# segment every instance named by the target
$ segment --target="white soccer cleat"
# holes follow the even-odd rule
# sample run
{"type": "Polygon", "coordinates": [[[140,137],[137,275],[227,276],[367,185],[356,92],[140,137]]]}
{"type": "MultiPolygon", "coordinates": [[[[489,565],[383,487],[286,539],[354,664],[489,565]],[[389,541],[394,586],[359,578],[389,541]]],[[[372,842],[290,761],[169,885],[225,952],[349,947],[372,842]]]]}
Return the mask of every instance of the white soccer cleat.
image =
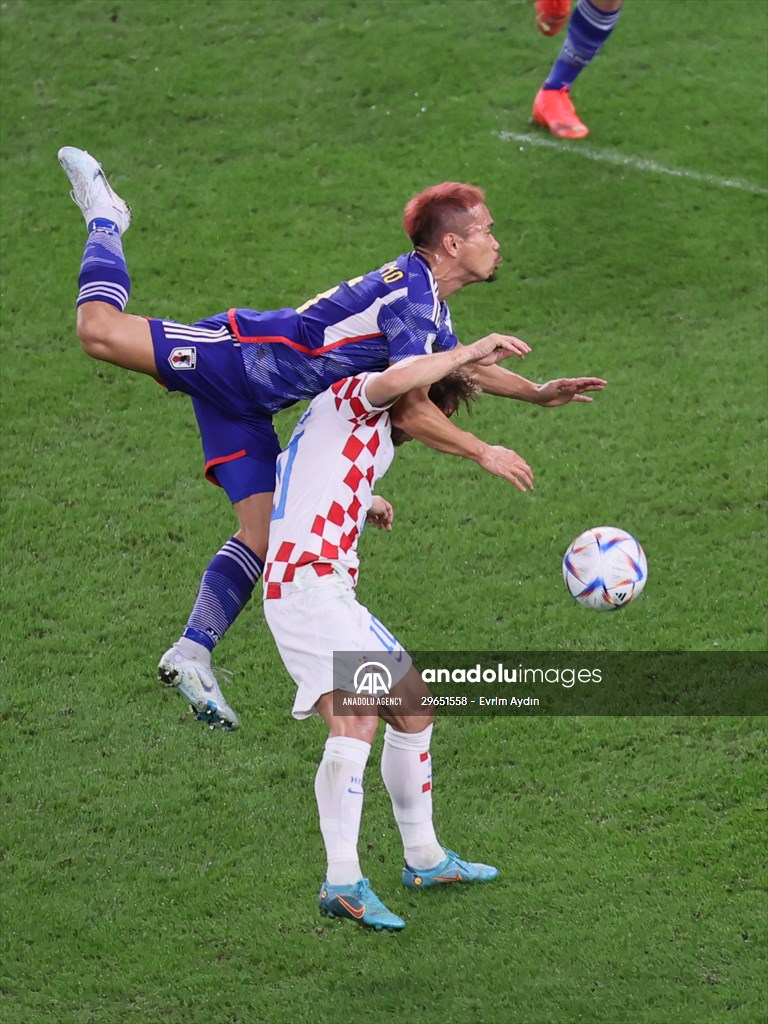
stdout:
{"type": "Polygon", "coordinates": [[[131,222],[131,210],[127,203],[112,190],[99,163],[89,152],[73,147],[66,146],[58,150],[58,159],[72,186],[71,197],[83,214],[88,226],[96,217],[115,222],[121,234],[128,230],[131,222]]]}
{"type": "Polygon", "coordinates": [[[162,657],[158,666],[158,679],[167,686],[176,688],[187,700],[195,717],[209,725],[211,729],[219,728],[225,731],[236,731],[240,726],[239,718],[224,698],[212,668],[197,660],[186,657],[175,647],[171,647],[162,657]]]}

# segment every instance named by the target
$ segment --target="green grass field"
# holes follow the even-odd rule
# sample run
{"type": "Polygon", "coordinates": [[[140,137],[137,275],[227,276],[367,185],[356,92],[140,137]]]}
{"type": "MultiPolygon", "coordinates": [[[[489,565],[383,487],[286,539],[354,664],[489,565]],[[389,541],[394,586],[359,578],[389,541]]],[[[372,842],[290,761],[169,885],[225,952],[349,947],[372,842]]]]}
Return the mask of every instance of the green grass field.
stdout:
{"type": "MultiPolygon", "coordinates": [[[[628,0],[615,36],[573,89],[578,110],[592,129],[587,143],[562,146],[529,126],[530,104],[560,45],[537,35],[527,2],[235,2],[7,0],[0,7],[2,42],[3,753],[0,1014],[1,1024],[396,1024],[698,1024],[766,1021],[765,718],[559,717],[440,718],[433,741],[436,819],[444,843],[500,867],[499,881],[477,892],[407,893],[399,883],[401,848],[373,750],[360,848],[364,867],[383,900],[409,922],[401,936],[376,935],[319,918],[314,901],[324,868],[312,784],[324,737],[320,725],[291,720],[292,691],[255,600],[221,644],[216,660],[235,674],[229,695],[244,724],[235,736],[205,731],[154,680],[156,661],[184,625],[203,567],[236,526],[224,497],[205,482],[191,405],[147,380],[86,359],[75,338],[73,306],[84,228],[55,157],[61,144],[94,151],[135,211],[125,248],[134,283],[130,311],[191,321],[229,306],[289,306],[404,251],[400,209],[425,184],[458,177],[484,186],[506,260],[496,285],[469,289],[451,301],[455,328],[466,341],[498,329],[525,338],[534,348],[521,371],[533,379],[590,373],[610,383],[596,404],[548,411],[486,398],[465,423],[484,438],[513,447],[534,467],[538,487],[526,496],[475,468],[411,444],[380,488],[396,507],[395,533],[365,535],[360,596],[412,650],[762,652],[766,644],[766,258],[768,5],[760,0],[628,0]],[[651,571],[645,594],[620,616],[591,614],[568,599],[559,572],[564,548],[582,529],[608,522],[632,531],[645,546],[651,571]]],[[[297,412],[278,417],[286,439],[297,412]]]]}

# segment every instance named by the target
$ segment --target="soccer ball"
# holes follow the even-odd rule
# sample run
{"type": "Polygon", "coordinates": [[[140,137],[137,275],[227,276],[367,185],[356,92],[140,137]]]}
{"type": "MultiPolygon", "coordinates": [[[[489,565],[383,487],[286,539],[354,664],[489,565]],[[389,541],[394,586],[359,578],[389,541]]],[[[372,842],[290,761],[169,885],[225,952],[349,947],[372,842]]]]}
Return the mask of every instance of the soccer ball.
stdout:
{"type": "Polygon", "coordinates": [[[638,596],[643,589],[647,579],[647,561],[642,548],[636,539],[628,533],[615,527],[603,526],[585,531],[574,540],[565,553],[562,570],[565,584],[570,594],[583,606],[595,610],[616,610],[625,606],[638,596]]]}

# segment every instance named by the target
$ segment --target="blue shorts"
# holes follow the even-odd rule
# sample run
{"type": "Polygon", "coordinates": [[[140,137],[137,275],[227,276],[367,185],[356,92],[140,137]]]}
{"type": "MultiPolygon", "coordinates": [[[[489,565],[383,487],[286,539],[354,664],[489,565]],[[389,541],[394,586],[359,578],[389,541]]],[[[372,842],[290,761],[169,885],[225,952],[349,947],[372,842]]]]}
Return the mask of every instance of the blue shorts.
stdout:
{"type": "Polygon", "coordinates": [[[280,446],[270,415],[255,409],[238,346],[226,328],[205,328],[156,319],[149,319],[156,366],[161,383],[170,391],[181,391],[191,397],[201,437],[207,479],[224,489],[233,504],[255,493],[273,492],[275,484],[275,465],[280,446]]]}

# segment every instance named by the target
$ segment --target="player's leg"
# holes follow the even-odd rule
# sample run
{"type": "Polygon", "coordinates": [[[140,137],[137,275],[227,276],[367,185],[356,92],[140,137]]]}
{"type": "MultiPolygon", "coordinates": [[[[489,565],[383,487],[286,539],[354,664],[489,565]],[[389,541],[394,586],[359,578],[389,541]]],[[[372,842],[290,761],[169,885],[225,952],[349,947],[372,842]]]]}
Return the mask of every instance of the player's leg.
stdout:
{"type": "Polygon", "coordinates": [[[77,333],[83,349],[90,357],[130,370],[161,379],[156,367],[150,327],[146,318],[119,312],[112,306],[102,301],[89,301],[77,306],[77,333]]]}
{"type": "Polygon", "coordinates": [[[535,0],[535,16],[537,29],[544,35],[552,36],[558,33],[567,23],[571,6],[571,0],[535,0]]]}
{"type": "Polygon", "coordinates": [[[315,792],[327,858],[326,880],[333,886],[355,884],[363,877],[357,848],[364,794],[363,777],[379,720],[377,714],[361,710],[343,716],[334,714],[333,693],[322,695],[315,706],[318,713],[328,725],[329,734],[315,779],[315,792]]]}
{"type": "Polygon", "coordinates": [[[163,656],[158,666],[158,677],[166,685],[176,687],[189,702],[197,718],[212,727],[232,731],[239,727],[239,718],[223,695],[211,665],[212,652],[250,599],[263,571],[267,546],[276,460],[280,444],[268,416],[234,420],[209,402],[194,399],[193,403],[201,435],[206,462],[206,477],[225,490],[237,515],[239,529],[216,553],[204,571],[193,607],[181,636],[163,656]]]}
{"type": "Polygon", "coordinates": [[[72,185],[71,196],[82,212],[89,230],[81,265],[77,306],[77,332],[84,350],[93,357],[125,368],[157,377],[151,334],[145,318],[124,314],[130,291],[130,280],[123,252],[122,237],[132,222],[129,206],[110,187],[98,161],[85,151],[65,146],[58,153],[59,160],[72,185]]]}
{"type": "Polygon", "coordinates": [[[546,127],[557,137],[575,139],[585,137],[589,131],[576,114],[570,95],[570,88],[584,68],[588,66],[613,32],[621,11],[623,0],[579,0],[569,22],[565,41],[547,79],[534,100],[532,115],[533,121],[546,127]]]}
{"type": "Polygon", "coordinates": [[[432,716],[424,717],[421,698],[430,692],[417,670],[412,667],[402,681],[392,689],[392,695],[401,698],[400,706],[381,709],[381,717],[387,721],[381,763],[381,774],[391,800],[394,815],[402,838],[404,853],[403,884],[412,888],[428,888],[450,883],[490,881],[498,875],[497,869],[488,865],[463,861],[453,852],[445,849],[438,841],[433,822],[431,741],[433,726],[432,716]]]}
{"type": "Polygon", "coordinates": [[[358,854],[358,843],[364,796],[363,777],[378,723],[378,716],[360,709],[344,715],[335,714],[333,693],[326,693],[317,701],[316,710],[328,725],[329,733],[315,779],[315,792],[327,861],[326,874],[318,898],[321,913],[326,916],[349,918],[374,929],[401,930],[406,922],[389,911],[373,892],[368,879],[363,877],[358,854]]]}
{"type": "MultiPolygon", "coordinates": [[[[355,599],[354,590],[337,574],[317,576],[314,564],[295,567],[290,584],[268,584],[263,610],[281,657],[297,687],[292,713],[299,720],[320,714],[330,730],[315,780],[315,792],[327,860],[327,875],[321,887],[318,901],[321,913],[351,919],[374,929],[401,930],[406,923],[387,909],[375,895],[359,864],[358,841],[364,794],[364,773],[379,720],[375,710],[352,700],[351,708],[344,700],[355,693],[353,675],[365,659],[362,647],[378,641],[369,634],[371,616],[355,599]]],[[[408,668],[411,660],[401,651],[404,659],[408,668]]]]}
{"type": "Polygon", "coordinates": [[[211,727],[231,732],[239,728],[239,718],[223,694],[211,664],[213,650],[248,602],[263,571],[266,542],[252,547],[241,538],[268,534],[272,493],[254,494],[234,505],[241,529],[226,541],[210,561],[203,574],[196,599],[186,625],[180,637],[162,657],[158,666],[158,678],[167,686],[175,687],[188,700],[196,717],[211,727]]]}

